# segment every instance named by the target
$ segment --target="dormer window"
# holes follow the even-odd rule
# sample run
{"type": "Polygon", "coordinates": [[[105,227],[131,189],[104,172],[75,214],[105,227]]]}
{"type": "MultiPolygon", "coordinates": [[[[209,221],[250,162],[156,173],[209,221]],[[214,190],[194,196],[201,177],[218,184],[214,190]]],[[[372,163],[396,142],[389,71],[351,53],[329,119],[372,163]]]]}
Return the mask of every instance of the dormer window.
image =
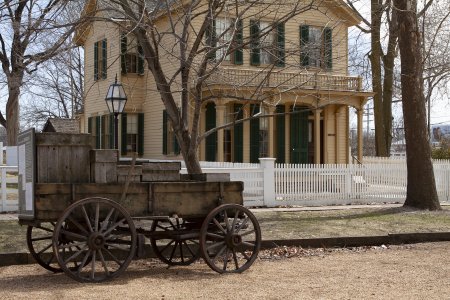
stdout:
{"type": "Polygon", "coordinates": [[[142,48],[139,44],[136,37],[131,34],[123,34],[121,37],[121,70],[122,74],[135,73],[140,74],[144,74],[144,57],[142,48]]]}

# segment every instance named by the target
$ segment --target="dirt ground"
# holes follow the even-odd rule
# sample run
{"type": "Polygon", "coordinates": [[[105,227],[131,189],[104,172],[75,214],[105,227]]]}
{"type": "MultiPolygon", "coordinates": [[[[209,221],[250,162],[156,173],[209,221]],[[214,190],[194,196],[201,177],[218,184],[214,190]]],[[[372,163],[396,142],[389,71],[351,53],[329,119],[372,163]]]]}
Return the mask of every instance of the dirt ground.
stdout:
{"type": "Polygon", "coordinates": [[[169,268],[154,260],[133,262],[125,273],[111,282],[98,284],[83,284],[75,282],[63,274],[52,274],[35,265],[0,267],[0,299],[245,299],[450,299],[450,242],[443,242],[400,246],[391,246],[345,249],[322,249],[308,250],[296,248],[284,248],[261,253],[260,257],[250,269],[241,274],[220,275],[212,271],[203,263],[196,263],[190,266],[169,268]]]}

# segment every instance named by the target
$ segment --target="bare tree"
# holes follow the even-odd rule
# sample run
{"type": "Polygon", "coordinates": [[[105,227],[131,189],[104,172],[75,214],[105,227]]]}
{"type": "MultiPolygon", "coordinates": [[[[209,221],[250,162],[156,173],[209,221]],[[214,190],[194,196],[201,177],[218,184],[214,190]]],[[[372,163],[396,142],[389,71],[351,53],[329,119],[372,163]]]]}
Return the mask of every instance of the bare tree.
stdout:
{"type": "Polygon", "coordinates": [[[22,87],[28,74],[35,72],[38,66],[55,55],[64,48],[65,42],[73,34],[78,21],[67,23],[67,15],[71,15],[70,11],[77,7],[79,12],[84,1],[54,0],[47,1],[31,0],[5,0],[0,6],[0,62],[8,87],[8,98],[6,106],[6,114],[0,113],[0,124],[7,129],[8,145],[15,145],[17,141],[17,136],[19,129],[19,99],[22,87]]]}
{"type": "Polygon", "coordinates": [[[84,93],[84,65],[82,49],[78,47],[62,52],[46,62],[31,77],[26,87],[26,94],[27,98],[26,103],[21,111],[21,120],[31,126],[37,126],[41,125],[50,117],[69,118],[73,118],[76,113],[82,109],[84,93]]]}
{"type": "Polygon", "coordinates": [[[407,197],[404,205],[420,209],[439,210],[440,206],[437,194],[431,157],[431,150],[428,143],[428,133],[426,125],[426,113],[423,83],[423,75],[422,40],[418,23],[417,2],[414,0],[394,0],[394,5],[398,13],[399,47],[401,58],[401,75],[403,112],[404,116],[405,133],[407,156],[407,197]]]}

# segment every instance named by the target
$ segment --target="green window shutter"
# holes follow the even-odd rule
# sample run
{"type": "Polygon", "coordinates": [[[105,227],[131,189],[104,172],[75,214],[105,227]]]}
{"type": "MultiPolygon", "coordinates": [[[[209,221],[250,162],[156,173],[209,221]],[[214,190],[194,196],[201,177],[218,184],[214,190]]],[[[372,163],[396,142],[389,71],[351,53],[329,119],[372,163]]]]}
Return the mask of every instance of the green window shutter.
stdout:
{"type": "Polygon", "coordinates": [[[126,62],[127,44],[128,42],[127,40],[127,36],[124,34],[122,34],[121,37],[121,72],[122,74],[126,74],[127,73],[126,62]]]}
{"type": "MultiPolygon", "coordinates": [[[[250,162],[253,163],[258,163],[259,161],[259,153],[260,131],[260,125],[259,118],[255,118],[250,120],[250,162]]],[[[251,105],[250,108],[251,114],[254,115],[258,113],[259,111],[259,105],[251,105]]]]}
{"type": "MultiPolygon", "coordinates": [[[[233,139],[234,149],[234,162],[243,162],[243,125],[244,124],[240,123],[234,125],[234,135],[233,139]]],[[[243,117],[243,106],[240,104],[235,104],[234,107],[235,116],[236,120],[242,119],[243,117]]]]}
{"type": "Polygon", "coordinates": [[[138,74],[144,74],[144,54],[142,46],[139,43],[138,48],[138,65],[137,63],[138,69],[138,74]]]}
{"type": "MultiPolygon", "coordinates": [[[[276,140],[277,158],[276,162],[279,163],[285,163],[285,115],[278,115],[275,120],[276,124],[276,140]]],[[[285,106],[283,105],[280,105],[276,106],[276,113],[285,113],[285,106]]]]}
{"type": "Polygon", "coordinates": [[[143,156],[144,152],[144,115],[143,113],[139,113],[138,116],[138,137],[137,146],[138,154],[139,156],[143,156]]]}
{"type": "Polygon", "coordinates": [[[109,139],[110,149],[114,149],[115,145],[115,123],[114,114],[110,114],[109,117],[109,139]]]}
{"type": "Polygon", "coordinates": [[[251,46],[250,53],[250,64],[255,66],[259,66],[260,64],[260,36],[259,21],[254,20],[250,20],[250,48],[251,46]]]}
{"type": "Polygon", "coordinates": [[[306,47],[309,41],[309,26],[307,25],[303,25],[301,26],[300,27],[300,58],[301,66],[309,66],[309,58],[308,51],[306,47]]]}
{"type": "Polygon", "coordinates": [[[211,48],[208,53],[208,59],[213,59],[213,61],[216,57],[216,51],[213,49],[217,46],[216,27],[216,21],[213,19],[207,29],[205,33],[206,35],[206,45],[210,47],[211,48]]]}
{"type": "Polygon", "coordinates": [[[96,82],[99,78],[99,76],[98,71],[99,73],[98,66],[98,54],[99,56],[98,42],[94,43],[94,79],[96,82]]]}
{"type": "Polygon", "coordinates": [[[123,113],[121,115],[121,146],[120,148],[122,156],[127,154],[127,114],[123,113]]]}
{"type": "Polygon", "coordinates": [[[279,67],[284,67],[285,65],[285,23],[281,23],[277,24],[277,60],[276,65],[279,67]]]}
{"type": "MultiPolygon", "coordinates": [[[[208,161],[216,161],[217,143],[217,132],[215,132],[206,137],[205,142],[205,160],[208,161]]],[[[215,104],[213,103],[209,103],[206,105],[205,120],[205,131],[207,131],[216,127],[216,113],[215,104]]]]}
{"type": "Polygon", "coordinates": [[[326,69],[331,70],[332,68],[332,29],[327,27],[325,28],[324,29],[324,57],[325,67],[326,69]]]}
{"type": "Polygon", "coordinates": [[[96,149],[101,149],[101,118],[102,117],[98,116],[96,118],[95,116],[96,130],[96,149]]]}
{"type": "Polygon", "coordinates": [[[237,23],[237,27],[235,35],[235,40],[236,48],[234,52],[234,64],[237,65],[242,65],[243,63],[243,21],[238,19],[237,23]]]}
{"type": "Polygon", "coordinates": [[[167,126],[168,118],[166,110],[163,110],[163,154],[167,155],[168,153],[167,136],[168,130],[167,126]]]}
{"type": "Polygon", "coordinates": [[[106,79],[107,77],[107,39],[103,39],[105,40],[102,40],[102,79],[106,79]]]}
{"type": "Polygon", "coordinates": [[[92,122],[93,118],[91,117],[89,117],[88,120],[88,133],[92,133],[92,122]]]}

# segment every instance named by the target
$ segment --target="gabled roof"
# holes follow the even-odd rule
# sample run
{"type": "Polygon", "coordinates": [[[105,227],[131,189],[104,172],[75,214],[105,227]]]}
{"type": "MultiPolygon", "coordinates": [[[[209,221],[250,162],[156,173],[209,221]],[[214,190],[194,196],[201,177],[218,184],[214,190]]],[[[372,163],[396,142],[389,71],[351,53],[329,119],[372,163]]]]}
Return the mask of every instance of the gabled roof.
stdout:
{"type": "Polygon", "coordinates": [[[52,132],[71,133],[80,133],[80,130],[79,121],[75,119],[55,118],[49,118],[45,124],[43,128],[42,132],[52,132]]]}

